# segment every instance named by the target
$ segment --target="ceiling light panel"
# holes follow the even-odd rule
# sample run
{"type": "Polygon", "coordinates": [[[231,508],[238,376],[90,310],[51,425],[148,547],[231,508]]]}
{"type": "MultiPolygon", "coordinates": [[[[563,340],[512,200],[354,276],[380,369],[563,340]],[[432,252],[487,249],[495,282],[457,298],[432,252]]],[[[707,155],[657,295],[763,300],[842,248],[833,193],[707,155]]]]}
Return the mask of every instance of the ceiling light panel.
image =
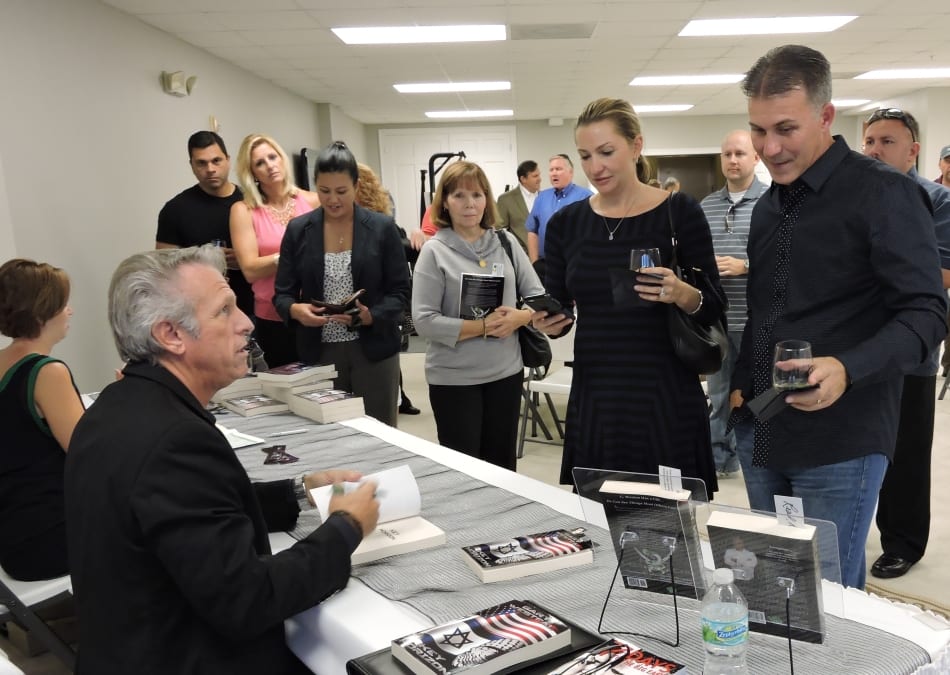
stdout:
{"type": "Polygon", "coordinates": [[[896,69],[874,70],[857,75],[854,79],[917,79],[940,78],[950,78],[950,68],[919,68],[917,69],[896,69]]]}
{"type": "Polygon", "coordinates": [[[414,83],[394,84],[393,86],[399,93],[432,93],[465,92],[505,91],[511,89],[511,83],[507,81],[494,81],[492,82],[458,82],[428,83],[414,83]]]}
{"type": "Polygon", "coordinates": [[[509,109],[501,109],[497,110],[468,110],[446,111],[430,111],[425,113],[426,117],[434,119],[476,118],[503,117],[513,116],[513,110],[509,109]]]}
{"type": "Polygon", "coordinates": [[[443,43],[468,42],[503,41],[507,38],[505,25],[455,25],[453,26],[402,26],[380,27],[340,27],[330,29],[338,38],[348,45],[443,43]]]}
{"type": "Polygon", "coordinates": [[[629,86],[664,86],[730,84],[740,82],[744,76],[743,74],[714,74],[712,75],[687,75],[665,76],[639,76],[630,81],[629,86]]]}
{"type": "Polygon", "coordinates": [[[691,20],[679,33],[679,37],[761,35],[768,34],[797,34],[830,32],[836,30],[857,18],[856,16],[813,16],[809,17],[781,17],[691,20]]]}

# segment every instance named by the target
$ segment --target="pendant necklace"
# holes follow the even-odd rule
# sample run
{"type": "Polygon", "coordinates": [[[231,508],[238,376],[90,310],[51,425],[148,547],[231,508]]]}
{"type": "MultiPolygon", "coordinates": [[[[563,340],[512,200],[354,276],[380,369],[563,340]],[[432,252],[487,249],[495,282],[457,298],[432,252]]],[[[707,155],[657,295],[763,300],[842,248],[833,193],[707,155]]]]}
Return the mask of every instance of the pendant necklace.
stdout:
{"type": "Polygon", "coordinates": [[[613,228],[610,228],[605,216],[601,215],[605,228],[608,233],[608,241],[614,241],[614,235],[621,226],[627,217],[626,213],[631,210],[633,205],[636,200],[636,196],[635,196],[628,207],[624,210],[624,214],[613,228]]]}
{"type": "Polygon", "coordinates": [[[463,239],[466,245],[478,259],[478,264],[481,268],[485,268],[487,266],[487,262],[484,258],[483,254],[479,253],[475,248],[473,244],[463,239]]]}

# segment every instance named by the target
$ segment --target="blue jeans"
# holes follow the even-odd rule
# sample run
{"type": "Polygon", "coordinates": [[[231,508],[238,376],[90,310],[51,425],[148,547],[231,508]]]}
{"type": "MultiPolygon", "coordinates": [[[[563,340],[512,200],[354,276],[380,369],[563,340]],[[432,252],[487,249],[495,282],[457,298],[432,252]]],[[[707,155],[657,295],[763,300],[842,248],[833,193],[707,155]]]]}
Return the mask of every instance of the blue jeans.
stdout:
{"type": "Polygon", "coordinates": [[[837,529],[837,543],[842,585],[864,589],[866,574],[865,547],[871,522],[888,462],[886,455],[875,453],[830,465],[783,470],[752,466],[752,440],[754,429],[753,423],[745,423],[736,427],[739,455],[751,509],[774,512],[774,495],[794,496],[802,499],[806,517],[834,522],[837,529]],[[749,451],[743,450],[747,443],[749,451]]]}
{"type": "MultiPolygon", "coordinates": [[[[717,471],[731,473],[739,470],[739,462],[736,448],[738,439],[732,431],[726,434],[726,428],[730,413],[729,403],[730,391],[730,380],[735,367],[742,336],[742,332],[728,332],[729,350],[720,371],[707,377],[707,391],[711,402],[710,423],[710,432],[713,455],[717,471]]],[[[751,444],[748,449],[751,454],[751,444]]]]}

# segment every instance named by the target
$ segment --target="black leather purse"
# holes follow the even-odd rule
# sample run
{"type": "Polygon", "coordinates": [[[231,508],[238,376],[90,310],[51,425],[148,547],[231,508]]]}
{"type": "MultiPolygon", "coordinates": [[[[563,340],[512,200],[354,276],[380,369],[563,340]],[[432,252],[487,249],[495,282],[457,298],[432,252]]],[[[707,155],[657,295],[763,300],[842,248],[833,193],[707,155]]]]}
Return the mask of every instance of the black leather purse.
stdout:
{"type": "MultiPolygon", "coordinates": [[[[548,337],[529,324],[518,329],[518,338],[524,366],[528,368],[542,368],[546,369],[550,366],[552,359],[552,351],[548,337]]],[[[508,235],[496,230],[496,235],[507,255],[517,276],[517,269],[513,258],[511,246],[508,235]]],[[[521,292],[517,294],[521,301],[521,292]]]]}
{"type": "MultiPolygon", "coordinates": [[[[668,310],[668,330],[674,351],[677,356],[686,367],[700,375],[709,375],[719,371],[728,352],[729,346],[724,313],[709,326],[704,326],[673,303],[668,310]]],[[[672,213],[672,194],[669,201],[669,217],[673,248],[670,267],[680,279],[701,291],[704,301],[713,298],[721,299],[724,310],[727,304],[704,271],[698,268],[681,268],[678,262],[677,250],[678,244],[672,213]]]]}

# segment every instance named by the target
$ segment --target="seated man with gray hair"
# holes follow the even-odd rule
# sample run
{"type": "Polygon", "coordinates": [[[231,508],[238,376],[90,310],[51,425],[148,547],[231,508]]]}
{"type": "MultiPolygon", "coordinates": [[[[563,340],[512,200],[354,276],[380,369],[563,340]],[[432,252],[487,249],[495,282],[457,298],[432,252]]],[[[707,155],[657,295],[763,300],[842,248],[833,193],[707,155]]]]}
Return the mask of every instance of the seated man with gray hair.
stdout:
{"type": "MultiPolygon", "coordinates": [[[[128,362],[122,379],[105,388],[73,433],[66,464],[65,487],[69,559],[80,624],[80,651],[76,673],[294,673],[307,671],[286,646],[283,621],[343,588],[350,576],[350,554],[377,522],[378,508],[372,483],[330,501],[331,515],[322,526],[284,552],[271,555],[265,518],[257,490],[205,407],[215,391],[247,373],[247,337],[253,325],[239,309],[223,273],[225,266],[221,249],[207,247],[157,250],[132,256],[118,266],[109,289],[109,316],[119,354],[128,362]]],[[[327,471],[298,478],[303,487],[360,478],[354,471],[327,471]]],[[[269,485],[269,502],[294,501],[292,480],[269,485]]]]}

